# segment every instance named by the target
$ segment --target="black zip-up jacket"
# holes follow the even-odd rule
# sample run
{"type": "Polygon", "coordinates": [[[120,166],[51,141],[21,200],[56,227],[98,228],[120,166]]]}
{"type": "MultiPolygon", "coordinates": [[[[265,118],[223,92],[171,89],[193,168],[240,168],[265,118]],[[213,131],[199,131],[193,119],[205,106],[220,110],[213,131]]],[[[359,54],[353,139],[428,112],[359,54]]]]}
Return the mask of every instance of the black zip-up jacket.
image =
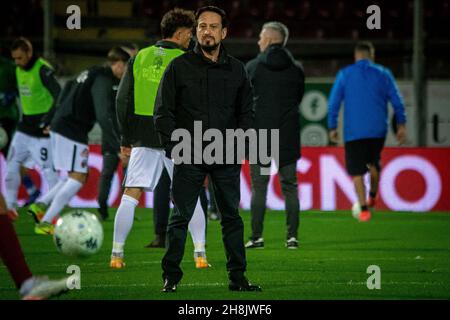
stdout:
{"type": "Polygon", "coordinates": [[[176,58],[169,64],[161,81],[158,92],[154,112],[155,126],[165,150],[170,150],[177,142],[171,142],[171,135],[176,128],[183,128],[188,130],[194,138],[194,121],[201,121],[203,131],[212,128],[219,129],[223,134],[226,129],[234,129],[241,128],[245,130],[252,128],[254,119],[253,96],[251,85],[244,66],[240,61],[228,55],[222,43],[217,63],[206,58],[197,44],[194,50],[176,58]]]}
{"type": "MultiPolygon", "coordinates": [[[[135,59],[133,57],[128,63],[127,69],[120,83],[116,99],[117,119],[119,124],[119,128],[121,136],[121,145],[128,147],[132,146],[136,147],[163,148],[155,130],[153,116],[148,116],[138,115],[134,113],[134,80],[133,67],[135,59]]],[[[154,46],[171,49],[176,48],[181,49],[175,42],[160,40],[154,46]]]]}
{"type": "Polygon", "coordinates": [[[279,44],[273,44],[255,58],[247,63],[246,67],[249,77],[254,89],[255,109],[255,129],[279,129],[279,153],[280,167],[296,162],[300,157],[300,122],[299,105],[302,99],[304,92],[305,78],[302,66],[299,62],[295,61],[290,52],[279,44]]]}
{"type": "Polygon", "coordinates": [[[51,122],[50,127],[51,131],[58,133],[72,140],[86,144],[88,143],[88,134],[97,120],[102,130],[102,137],[108,137],[108,142],[104,141],[107,145],[108,150],[114,150],[119,151],[119,139],[116,127],[114,114],[108,111],[114,106],[115,94],[115,88],[118,84],[119,80],[115,78],[109,66],[94,66],[78,74],[77,78],[68,82],[65,86],[59,100],[54,117],[51,122]]]}
{"type": "MultiPolygon", "coordinates": [[[[47,113],[32,115],[24,115],[23,113],[16,130],[35,137],[48,137],[48,134],[44,134],[43,130],[45,126],[49,125],[49,119],[51,119],[55,111],[55,108],[59,94],[60,94],[61,88],[59,84],[54,75],[54,71],[46,66],[42,66],[39,72],[42,83],[53,97],[53,104],[50,109],[47,113]]],[[[37,60],[37,56],[33,55],[31,59],[28,63],[24,68],[24,70],[28,71],[32,69],[37,60]]]]}

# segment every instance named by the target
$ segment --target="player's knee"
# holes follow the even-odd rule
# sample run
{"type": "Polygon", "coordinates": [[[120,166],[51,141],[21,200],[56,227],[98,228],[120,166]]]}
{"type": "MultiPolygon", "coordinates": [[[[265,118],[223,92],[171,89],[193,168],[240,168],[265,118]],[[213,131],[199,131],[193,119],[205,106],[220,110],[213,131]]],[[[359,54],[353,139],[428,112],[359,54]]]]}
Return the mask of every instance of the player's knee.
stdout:
{"type": "Polygon", "coordinates": [[[140,188],[125,188],[124,193],[124,194],[133,198],[137,200],[139,200],[140,197],[142,193],[142,189],[140,188]]]}
{"type": "Polygon", "coordinates": [[[368,166],[371,171],[374,170],[379,173],[380,172],[382,167],[381,168],[381,163],[379,162],[371,164],[368,165],[368,166]]]}
{"type": "Polygon", "coordinates": [[[70,178],[75,180],[83,184],[86,182],[87,178],[87,174],[85,173],[73,172],[71,172],[68,174],[70,178]]]}

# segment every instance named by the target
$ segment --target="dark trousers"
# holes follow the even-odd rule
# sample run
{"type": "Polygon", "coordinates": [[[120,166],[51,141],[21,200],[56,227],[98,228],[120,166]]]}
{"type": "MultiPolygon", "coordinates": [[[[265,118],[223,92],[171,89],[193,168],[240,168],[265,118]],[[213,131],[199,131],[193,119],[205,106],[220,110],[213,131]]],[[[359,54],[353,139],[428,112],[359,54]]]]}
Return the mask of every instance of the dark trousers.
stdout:
{"type": "MultiPolygon", "coordinates": [[[[296,163],[292,163],[279,169],[279,173],[282,192],[284,196],[287,215],[286,217],[287,231],[287,239],[293,237],[297,238],[298,234],[299,218],[299,205],[298,190],[296,170],[296,163]]],[[[250,165],[251,173],[252,190],[251,207],[252,239],[262,238],[264,217],[266,206],[267,188],[270,176],[260,174],[260,166],[256,165],[250,165]]]]}
{"type": "MultiPolygon", "coordinates": [[[[154,212],[153,217],[155,233],[157,235],[161,235],[165,236],[170,212],[170,188],[171,180],[169,175],[166,169],[164,168],[159,181],[154,191],[154,212]]],[[[203,188],[200,194],[200,199],[203,211],[206,217],[207,209],[207,201],[206,192],[203,188]]]]}
{"type": "Polygon", "coordinates": [[[155,234],[161,236],[166,234],[170,210],[170,186],[171,180],[169,175],[166,169],[164,168],[161,175],[160,179],[154,191],[154,204],[153,217],[155,234]]]}
{"type": "Polygon", "coordinates": [[[226,266],[230,279],[239,279],[243,277],[246,269],[246,257],[243,236],[244,225],[238,210],[240,199],[240,165],[201,166],[182,164],[175,165],[172,190],[172,195],[175,207],[170,217],[167,232],[167,242],[168,246],[162,260],[163,278],[177,283],[181,280],[183,273],[180,266],[184,253],[188,224],[193,214],[199,194],[203,188],[205,177],[209,173],[212,180],[218,209],[221,214],[222,238],[224,243],[227,261],[226,266]]]}
{"type": "Polygon", "coordinates": [[[100,177],[99,186],[98,201],[100,208],[108,208],[107,202],[109,195],[111,187],[113,177],[119,163],[120,159],[117,153],[104,152],[103,155],[103,166],[100,177]]]}
{"type": "Polygon", "coordinates": [[[209,201],[209,208],[211,212],[213,212],[217,213],[217,208],[215,200],[215,198],[213,190],[212,182],[210,181],[208,181],[208,185],[209,201]]]}

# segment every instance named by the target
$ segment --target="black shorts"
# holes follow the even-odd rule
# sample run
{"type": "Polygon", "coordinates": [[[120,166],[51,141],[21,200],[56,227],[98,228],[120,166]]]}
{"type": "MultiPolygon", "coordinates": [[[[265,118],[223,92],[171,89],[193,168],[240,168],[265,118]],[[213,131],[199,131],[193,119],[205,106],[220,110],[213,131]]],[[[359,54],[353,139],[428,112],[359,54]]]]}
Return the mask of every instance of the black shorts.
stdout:
{"type": "Polygon", "coordinates": [[[385,142],[385,138],[372,138],[368,139],[363,139],[351,141],[345,143],[345,154],[346,166],[348,174],[352,176],[363,175],[368,171],[368,165],[374,165],[379,171],[381,167],[380,165],[381,153],[385,142]]]}

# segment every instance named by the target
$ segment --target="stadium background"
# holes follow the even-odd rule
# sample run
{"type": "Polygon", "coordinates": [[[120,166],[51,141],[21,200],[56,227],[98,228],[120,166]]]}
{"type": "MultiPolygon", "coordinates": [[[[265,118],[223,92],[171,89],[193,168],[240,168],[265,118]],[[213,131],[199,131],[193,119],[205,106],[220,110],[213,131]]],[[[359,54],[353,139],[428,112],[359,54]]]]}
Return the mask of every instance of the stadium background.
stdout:
{"type": "MultiPolygon", "coordinates": [[[[84,0],[26,1],[22,0],[4,3],[0,14],[0,42],[2,53],[7,55],[10,43],[16,36],[26,36],[31,39],[38,54],[43,54],[56,68],[58,79],[63,83],[86,67],[103,62],[107,51],[112,45],[135,43],[141,48],[159,39],[159,21],[164,13],[175,6],[191,9],[210,3],[223,7],[228,13],[231,23],[225,45],[230,53],[245,62],[254,57],[258,52],[257,42],[258,34],[263,23],[270,20],[278,20],[289,26],[291,34],[288,47],[305,68],[306,80],[306,94],[300,107],[302,130],[303,157],[297,165],[300,187],[301,206],[303,210],[314,209],[328,210],[347,209],[355,199],[350,179],[344,172],[342,148],[329,145],[326,129],[327,98],[336,72],[342,67],[352,62],[353,45],[359,40],[372,40],[376,48],[376,61],[388,67],[393,71],[405,100],[408,119],[409,144],[405,147],[396,148],[392,131],[387,138],[387,149],[383,157],[384,170],[381,181],[381,209],[408,211],[450,211],[450,169],[446,161],[450,155],[450,61],[449,0],[422,1],[414,0],[386,1],[314,1],[234,0],[230,1],[176,0],[84,0]],[[369,30],[366,26],[367,6],[377,4],[381,10],[381,30],[369,30]],[[66,26],[69,5],[77,5],[81,10],[81,30],[69,30],[66,26]]],[[[98,145],[102,133],[97,125],[90,134],[91,152],[89,181],[72,202],[72,206],[95,207],[98,178],[102,160],[98,145]]],[[[269,186],[268,207],[277,210],[284,209],[278,177],[274,175],[269,186]]],[[[241,207],[248,210],[250,195],[248,168],[243,166],[241,207]]],[[[122,174],[120,169],[116,176],[109,201],[111,205],[117,205],[120,198],[120,178],[122,174]]],[[[146,194],[141,201],[142,206],[152,206],[152,194],[146,194]]],[[[39,171],[35,171],[32,178],[45,190],[39,171]]],[[[1,164],[1,187],[4,188],[4,160],[1,164]]],[[[22,201],[26,194],[21,190],[22,201]]]]}
{"type": "MultiPolygon", "coordinates": [[[[318,299],[450,299],[450,169],[448,163],[450,152],[450,57],[449,0],[399,0],[393,1],[335,0],[243,0],[213,1],[226,9],[231,19],[230,37],[224,42],[231,54],[246,62],[258,53],[257,39],[261,25],[267,20],[279,20],[290,26],[291,36],[288,47],[303,64],[306,75],[306,94],[301,107],[303,158],[297,165],[302,210],[299,236],[300,250],[285,250],[285,213],[270,209],[265,218],[265,250],[247,250],[249,279],[263,287],[263,293],[228,293],[220,223],[209,220],[207,234],[207,253],[211,268],[199,270],[194,267],[192,242],[188,240],[182,265],[185,275],[176,295],[161,295],[160,263],[164,250],[143,248],[153,237],[152,209],[136,209],[136,219],[126,247],[126,270],[109,269],[115,209],[110,209],[111,219],[103,221],[105,238],[100,252],[86,260],[59,255],[51,238],[34,235],[32,218],[26,214],[26,208],[19,208],[20,218],[14,223],[27,260],[35,274],[46,274],[53,278],[68,276],[67,267],[76,264],[82,271],[81,290],[74,290],[58,299],[75,299],[254,300],[259,303],[269,300],[318,299]],[[337,71],[352,61],[352,51],[357,40],[373,40],[377,50],[376,60],[392,69],[405,99],[408,116],[409,145],[397,148],[390,131],[382,161],[384,168],[381,184],[381,202],[370,223],[358,223],[349,212],[354,195],[350,180],[344,171],[342,147],[330,145],[324,133],[328,92],[337,71]],[[375,3],[381,7],[381,30],[368,30],[366,7],[375,3]],[[382,272],[380,290],[368,290],[369,265],[379,266],[382,272]]],[[[138,0],[15,0],[2,2],[0,6],[0,45],[5,56],[13,39],[23,35],[31,39],[38,54],[43,54],[56,67],[58,80],[62,83],[86,67],[103,62],[107,51],[112,45],[134,43],[142,47],[159,39],[158,24],[164,12],[176,5],[193,9],[212,1],[138,0]],[[74,4],[81,8],[81,30],[66,29],[67,7],[74,4]]],[[[96,206],[97,185],[102,159],[99,147],[100,133],[97,127],[91,134],[90,179],[71,204],[85,208],[96,206]]],[[[4,266],[0,262],[0,299],[18,299],[18,294],[4,266]]],[[[271,209],[283,209],[278,177],[274,176],[270,183],[268,204],[271,209]]],[[[250,197],[248,167],[243,166],[241,206],[248,209],[250,197]]],[[[338,306],[345,308],[345,314],[365,314],[354,311],[357,303],[346,304],[340,301],[329,308],[317,308],[313,302],[314,314],[329,310],[335,315],[338,306]]],[[[154,313],[160,308],[171,318],[176,318],[177,307],[156,301],[149,309],[154,313]]],[[[110,203],[117,206],[120,196],[119,180],[122,174],[120,169],[114,180],[110,203]]],[[[250,235],[250,212],[241,209],[246,238],[250,235]]],[[[102,312],[110,310],[116,314],[129,311],[115,303],[114,308],[101,308],[102,312]]],[[[422,306],[414,301],[402,308],[402,312],[416,310],[422,306]]],[[[152,206],[151,193],[141,199],[141,206],[152,206]]],[[[0,181],[3,189],[4,162],[0,161],[0,181]]],[[[42,180],[38,171],[33,171],[33,178],[39,185],[42,180]]],[[[299,305],[289,315],[304,311],[304,305],[299,305]]],[[[274,319],[281,308],[289,310],[281,305],[273,311],[274,319]]],[[[26,192],[21,190],[22,201],[26,192]]]]}

